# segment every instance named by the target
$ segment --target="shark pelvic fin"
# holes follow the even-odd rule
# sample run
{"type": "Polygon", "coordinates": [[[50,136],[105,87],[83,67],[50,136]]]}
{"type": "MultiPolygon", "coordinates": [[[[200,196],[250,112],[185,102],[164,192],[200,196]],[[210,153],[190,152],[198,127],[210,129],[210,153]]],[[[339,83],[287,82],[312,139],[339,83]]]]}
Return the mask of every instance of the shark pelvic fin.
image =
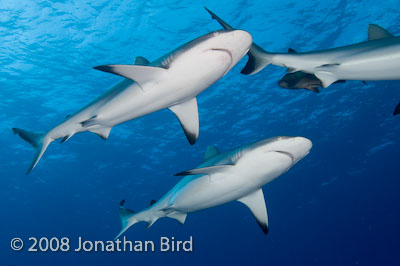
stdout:
{"type": "Polygon", "coordinates": [[[27,131],[17,128],[12,128],[13,132],[32,145],[36,150],[35,154],[31,163],[26,173],[27,176],[37,164],[43,155],[49,145],[53,140],[47,137],[45,133],[36,133],[27,131]]]}
{"type": "Polygon", "coordinates": [[[193,98],[185,102],[177,104],[169,108],[177,117],[181,125],[190,144],[193,145],[195,144],[198,138],[199,134],[199,124],[198,107],[196,98],[193,98]]]}
{"type": "Polygon", "coordinates": [[[81,122],[82,127],[87,128],[93,126],[98,125],[97,116],[94,116],[86,120],[81,122]]]}
{"type": "Polygon", "coordinates": [[[170,213],[167,215],[167,217],[175,219],[181,224],[183,225],[185,222],[187,215],[187,213],[179,212],[175,211],[170,213]]]}
{"type": "Polygon", "coordinates": [[[310,87],[306,87],[305,89],[316,93],[320,93],[320,89],[319,91],[318,86],[308,86],[310,87]]]}
{"type": "Polygon", "coordinates": [[[240,199],[237,200],[242,203],[248,207],[252,213],[260,227],[265,234],[267,234],[269,230],[268,227],[268,217],[267,210],[262,189],[259,189],[240,199]]]}
{"type": "Polygon", "coordinates": [[[203,161],[204,162],[213,157],[219,154],[220,153],[217,148],[213,145],[209,145],[211,146],[208,146],[204,156],[203,161]]]}
{"type": "Polygon", "coordinates": [[[375,40],[387,38],[393,38],[394,36],[394,35],[378,25],[374,24],[370,24],[368,28],[368,40],[375,40]]]}
{"type": "Polygon", "coordinates": [[[94,67],[94,69],[102,71],[111,73],[117,75],[130,79],[134,81],[144,90],[144,84],[149,83],[154,83],[165,75],[166,75],[167,71],[166,69],[158,67],[138,65],[104,65],[100,66],[94,67]]]}
{"type": "Polygon", "coordinates": [[[108,137],[112,128],[110,127],[101,127],[103,128],[99,128],[88,130],[91,132],[96,134],[102,138],[104,140],[108,139],[108,137]]]}
{"type": "Polygon", "coordinates": [[[137,65],[141,65],[145,66],[150,64],[150,61],[146,59],[147,58],[141,56],[137,56],[135,59],[134,64],[137,65]]]}
{"type": "Polygon", "coordinates": [[[224,165],[218,165],[201,168],[194,169],[185,171],[175,174],[175,176],[198,175],[202,174],[205,175],[211,175],[229,169],[229,168],[235,166],[230,164],[226,164],[224,165]]]}

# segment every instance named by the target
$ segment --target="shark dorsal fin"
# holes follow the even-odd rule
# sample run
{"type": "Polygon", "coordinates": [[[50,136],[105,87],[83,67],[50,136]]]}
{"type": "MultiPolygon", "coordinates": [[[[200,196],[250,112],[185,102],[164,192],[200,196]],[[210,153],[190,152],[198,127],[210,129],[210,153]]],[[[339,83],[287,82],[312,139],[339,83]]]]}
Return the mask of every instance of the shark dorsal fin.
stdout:
{"type": "Polygon", "coordinates": [[[292,48],[288,48],[288,53],[290,54],[294,54],[298,52],[296,50],[292,48]]]}
{"type": "Polygon", "coordinates": [[[203,162],[219,154],[220,153],[217,148],[213,145],[209,145],[211,146],[208,146],[203,159],[203,162]]]}
{"type": "Polygon", "coordinates": [[[141,56],[137,56],[135,59],[134,64],[137,65],[149,65],[150,63],[150,61],[146,59],[147,58],[141,56]]]}
{"type": "Polygon", "coordinates": [[[242,203],[248,207],[254,216],[256,220],[260,227],[266,235],[268,232],[268,217],[267,210],[262,189],[259,189],[242,198],[238,199],[238,201],[242,203]]]}
{"type": "Polygon", "coordinates": [[[374,24],[370,24],[368,28],[368,40],[375,40],[394,37],[394,35],[385,29],[378,25],[374,24]]]}
{"type": "Polygon", "coordinates": [[[181,125],[190,144],[194,145],[197,140],[199,133],[199,125],[198,108],[197,101],[196,97],[185,102],[177,104],[169,108],[177,117],[181,125]]]}

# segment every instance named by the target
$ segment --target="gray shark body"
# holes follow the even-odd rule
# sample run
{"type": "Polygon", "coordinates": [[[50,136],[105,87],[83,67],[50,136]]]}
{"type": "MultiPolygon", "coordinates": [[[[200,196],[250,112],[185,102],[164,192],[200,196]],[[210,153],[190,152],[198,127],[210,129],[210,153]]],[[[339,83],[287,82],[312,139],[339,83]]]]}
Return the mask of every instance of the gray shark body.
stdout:
{"type": "Polygon", "coordinates": [[[35,167],[50,143],[57,139],[64,142],[77,133],[88,131],[95,133],[104,139],[107,139],[112,128],[116,125],[166,108],[171,110],[178,118],[190,143],[194,145],[199,134],[199,124],[197,102],[196,96],[224,76],[247,52],[252,42],[251,35],[245,31],[237,30],[223,30],[209,33],[198,38],[180,47],[160,58],[152,62],[142,57],[137,58],[134,65],[107,65],[96,67],[95,69],[119,75],[125,79],[100,96],[56,126],[47,132],[43,133],[34,133],[13,127],[13,132],[19,135],[36,149],[35,155],[27,172],[28,173],[35,167]]]}
{"type": "Polygon", "coordinates": [[[160,218],[165,217],[174,218],[183,224],[188,213],[209,208],[234,201],[238,201],[246,205],[251,211],[264,233],[268,233],[268,216],[262,187],[287,171],[300,160],[309,153],[312,146],[311,140],[300,137],[276,137],[267,139],[226,152],[220,153],[213,145],[208,148],[203,161],[196,169],[182,172],[176,175],[185,177],[179,182],[157,202],[152,202],[151,206],[137,213],[122,206],[125,201],[121,201],[120,214],[122,229],[117,237],[124,233],[131,226],[139,222],[146,222],[150,226],[160,218]]]}

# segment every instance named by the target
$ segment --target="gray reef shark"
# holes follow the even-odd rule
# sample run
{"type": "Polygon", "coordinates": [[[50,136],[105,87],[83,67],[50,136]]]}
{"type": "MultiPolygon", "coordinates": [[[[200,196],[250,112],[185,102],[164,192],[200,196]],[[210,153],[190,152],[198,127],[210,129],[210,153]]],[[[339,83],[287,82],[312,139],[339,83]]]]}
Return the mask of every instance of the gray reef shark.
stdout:
{"type": "Polygon", "coordinates": [[[161,217],[168,217],[178,220],[182,225],[185,221],[188,213],[213,207],[234,201],[239,201],[249,208],[264,233],[268,233],[268,216],[262,187],[286,172],[295,164],[309,153],[313,143],[304,137],[273,137],[226,152],[221,153],[213,146],[208,147],[202,163],[195,169],[175,174],[179,176],[186,176],[158,201],[152,201],[149,207],[137,213],[124,207],[125,199],[120,204],[120,214],[122,229],[116,238],[120,236],[130,227],[139,222],[146,222],[148,228],[161,217]]]}
{"type": "Polygon", "coordinates": [[[196,96],[220,79],[248,52],[252,42],[252,37],[248,32],[240,30],[220,30],[202,36],[187,43],[171,52],[152,62],[142,57],[137,57],[134,65],[106,65],[95,67],[95,69],[115,74],[126,78],[77,112],[67,117],[64,121],[45,133],[35,133],[16,128],[12,131],[31,144],[36,150],[33,160],[28,169],[27,174],[35,167],[50,143],[57,139],[62,139],[61,142],[65,142],[75,134],[81,132],[89,131],[99,135],[102,139],[107,139],[111,130],[116,125],[167,108],[175,114],[180,122],[189,141],[193,145],[197,140],[199,133],[199,126],[198,109],[196,96]]]}
{"type": "MultiPolygon", "coordinates": [[[[375,24],[370,24],[368,28],[368,41],[350,45],[322,50],[307,52],[272,53],[265,50],[258,45],[253,43],[248,53],[248,62],[240,73],[252,75],[257,73],[270,64],[285,67],[289,73],[303,72],[313,75],[321,82],[322,87],[326,88],[333,83],[346,80],[374,81],[381,80],[400,80],[400,37],[396,37],[385,29],[375,24]]],[[[211,11],[206,8],[213,18],[217,20],[225,29],[234,29],[211,11]]],[[[396,114],[400,113],[397,107],[393,113],[396,114]]]]}

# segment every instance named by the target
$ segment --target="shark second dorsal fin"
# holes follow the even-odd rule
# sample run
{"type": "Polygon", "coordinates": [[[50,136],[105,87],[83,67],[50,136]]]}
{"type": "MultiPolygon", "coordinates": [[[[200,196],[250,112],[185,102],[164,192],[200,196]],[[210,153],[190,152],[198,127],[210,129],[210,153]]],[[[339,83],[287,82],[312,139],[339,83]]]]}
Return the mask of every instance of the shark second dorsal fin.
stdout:
{"type": "Polygon", "coordinates": [[[203,162],[219,154],[220,153],[217,148],[213,145],[209,145],[211,146],[208,146],[203,159],[203,162]]]}
{"type": "Polygon", "coordinates": [[[192,99],[182,103],[177,104],[169,108],[177,117],[181,125],[190,144],[193,145],[195,144],[199,135],[199,118],[198,113],[197,98],[192,98],[192,99]]]}
{"type": "Polygon", "coordinates": [[[288,48],[288,53],[291,54],[295,54],[298,52],[296,50],[292,48],[288,48]]]}
{"type": "Polygon", "coordinates": [[[394,35],[389,32],[385,29],[378,25],[374,24],[370,24],[368,28],[368,40],[375,40],[394,37],[394,35]]]}
{"type": "Polygon", "coordinates": [[[134,64],[137,65],[143,65],[145,66],[150,64],[150,61],[146,59],[147,58],[141,56],[137,56],[135,59],[134,64]]]}
{"type": "Polygon", "coordinates": [[[247,206],[250,210],[251,211],[260,227],[266,235],[268,232],[268,217],[267,210],[262,189],[258,189],[250,194],[238,200],[240,202],[247,206]]]}

